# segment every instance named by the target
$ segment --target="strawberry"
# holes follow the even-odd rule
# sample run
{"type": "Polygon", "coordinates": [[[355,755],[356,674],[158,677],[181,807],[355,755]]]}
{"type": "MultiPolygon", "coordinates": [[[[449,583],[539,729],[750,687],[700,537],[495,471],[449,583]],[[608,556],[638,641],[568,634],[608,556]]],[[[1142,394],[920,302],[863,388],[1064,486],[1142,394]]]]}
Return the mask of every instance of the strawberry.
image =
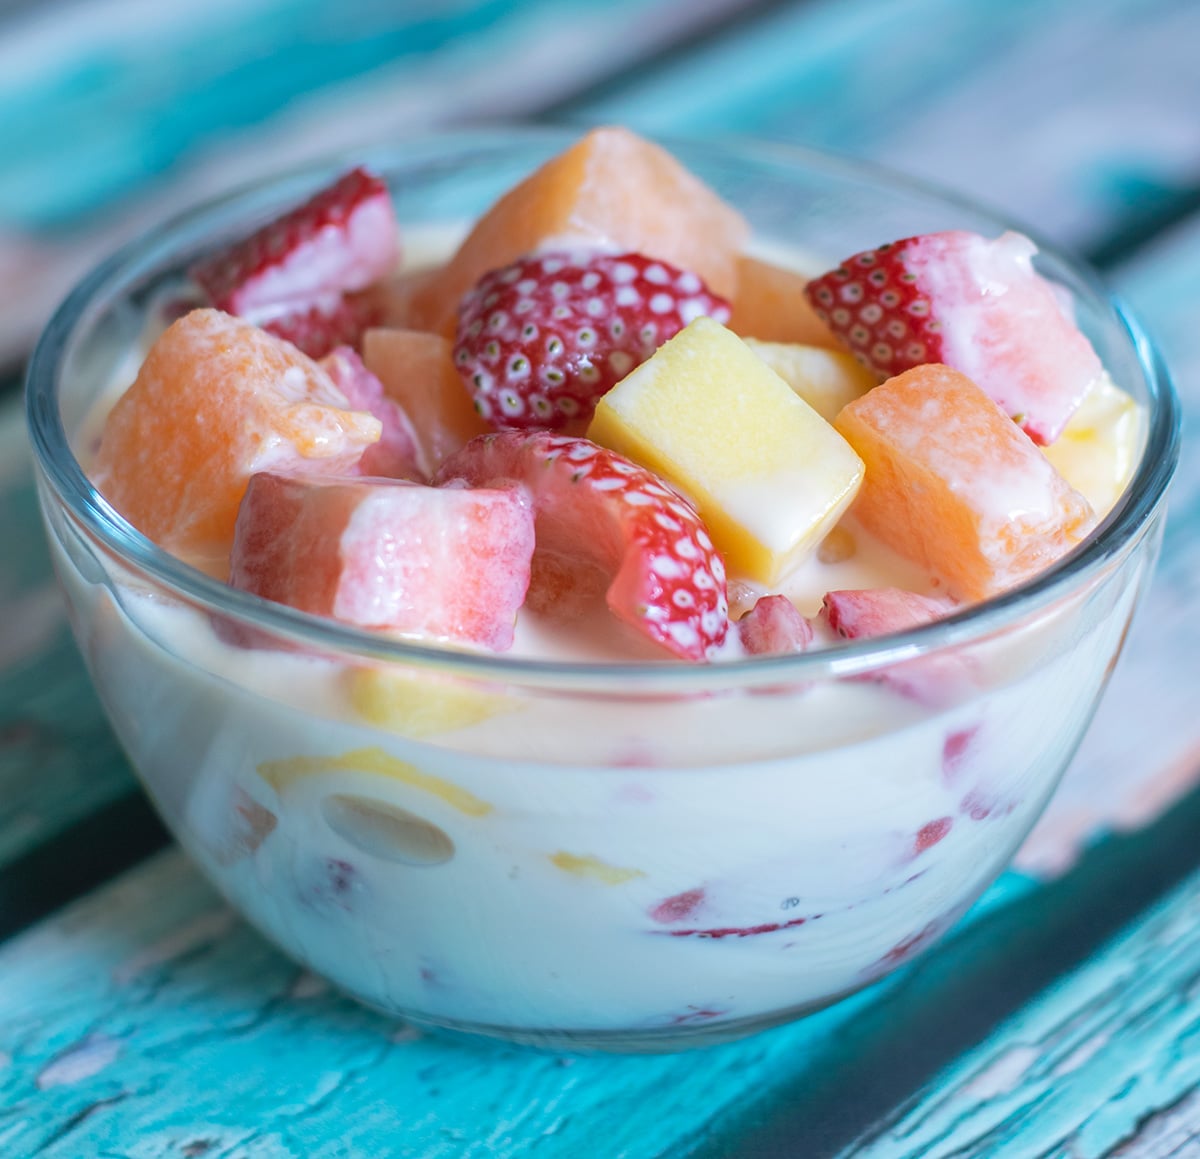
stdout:
{"type": "Polygon", "coordinates": [[[373,295],[357,293],[346,294],[332,293],[302,304],[286,307],[276,313],[251,319],[263,329],[291,343],[311,358],[320,359],[339,346],[357,347],[364,332],[377,324],[381,316],[381,308],[373,295]]]}
{"type": "Polygon", "coordinates": [[[825,595],[821,614],[838,635],[850,639],[874,637],[906,631],[950,614],[954,607],[947,601],[934,599],[896,588],[833,591],[825,595]]]}
{"type": "Polygon", "coordinates": [[[1037,247],[1028,239],[1011,231],[992,241],[967,231],[951,231],[903,239],[853,256],[836,268],[808,283],[804,290],[819,317],[865,366],[890,377],[924,363],[945,363],[969,377],[1039,444],[1053,442],[1102,370],[1098,356],[1073,319],[1061,290],[1038,275],[1031,262],[1037,247]]]}
{"type": "Polygon", "coordinates": [[[379,305],[354,294],[394,271],[399,256],[398,228],[385,182],[362,168],[356,168],[297,208],[241,240],[195,263],[190,275],[217,308],[245,318],[290,341],[312,357],[320,357],[335,346],[356,341],[364,328],[378,320],[379,305]]]}
{"type": "Polygon", "coordinates": [[[516,489],[433,488],[396,480],[349,478],[334,479],[261,473],[252,476],[239,510],[231,560],[230,585],[311,614],[331,617],[346,623],[427,639],[467,643],[501,652],[511,646],[516,613],[525,596],[534,544],[534,518],[526,497],[516,489]]]}
{"type": "Polygon", "coordinates": [[[651,472],[587,440],[542,432],[506,432],[476,438],[444,462],[436,478],[438,484],[462,479],[473,486],[522,485],[531,495],[536,518],[536,551],[583,576],[599,570],[611,578],[605,597],[613,614],[680,658],[701,662],[723,641],[729,624],[724,565],[693,505],[651,472]]]}
{"type": "Polygon", "coordinates": [[[779,655],[804,652],[812,641],[814,634],[812,624],[795,607],[787,597],[780,595],[770,595],[759,598],[753,608],[737,622],[738,635],[745,651],[752,655],[779,655]]]}
{"type": "Polygon", "coordinates": [[[499,429],[559,428],[587,423],[599,398],[661,345],[697,317],[705,314],[725,323],[730,318],[730,305],[707,290],[700,278],[664,262],[633,253],[617,254],[556,252],[527,257],[484,276],[462,301],[454,350],[455,363],[483,418],[499,429]]]}
{"type": "Polygon", "coordinates": [[[365,450],[354,473],[369,476],[407,479],[423,481],[426,476],[420,465],[420,453],[416,433],[409,417],[399,403],[388,396],[382,383],[365,365],[353,349],[346,346],[338,346],[319,363],[347,399],[351,409],[368,412],[380,420],[383,428],[380,440],[365,450]]]}
{"type": "MultiPolygon", "coordinates": [[[[956,608],[950,601],[932,598],[895,588],[832,591],[824,596],[820,615],[839,636],[850,639],[874,638],[907,631],[951,614],[956,608]]],[[[901,694],[924,704],[936,707],[952,702],[973,683],[972,670],[967,658],[955,653],[940,653],[891,664],[878,672],[868,674],[863,678],[886,684],[901,694]]]]}

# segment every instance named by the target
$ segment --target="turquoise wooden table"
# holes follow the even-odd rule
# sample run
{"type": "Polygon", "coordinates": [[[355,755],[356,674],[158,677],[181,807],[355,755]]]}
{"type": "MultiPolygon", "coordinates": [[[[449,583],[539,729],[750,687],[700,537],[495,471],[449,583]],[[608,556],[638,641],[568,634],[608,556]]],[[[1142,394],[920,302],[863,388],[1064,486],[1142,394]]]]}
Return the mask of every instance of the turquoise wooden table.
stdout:
{"type": "Polygon", "coordinates": [[[15,383],[0,399],[0,1156],[57,1159],[314,1159],[390,1156],[1000,1156],[1168,1159],[1200,1156],[1200,403],[1200,7],[1189,0],[927,0],[579,0],[382,5],[365,0],[214,0],[197,8],[121,0],[27,4],[0,5],[0,364],[16,368],[55,298],[97,255],[175,209],[222,187],[330,150],[455,121],[528,116],[584,124],[618,120],[647,131],[745,134],[834,148],[952,184],[1086,254],[1140,313],[1167,353],[1186,407],[1185,448],[1159,574],[1094,726],[1050,809],[1007,873],[941,947],[881,985],[806,1021],[725,1048],[658,1058],[563,1057],[430,1037],[352,1005],[282,957],[236,919],[161,832],[107,728],[66,629],[37,524],[15,383]]]}

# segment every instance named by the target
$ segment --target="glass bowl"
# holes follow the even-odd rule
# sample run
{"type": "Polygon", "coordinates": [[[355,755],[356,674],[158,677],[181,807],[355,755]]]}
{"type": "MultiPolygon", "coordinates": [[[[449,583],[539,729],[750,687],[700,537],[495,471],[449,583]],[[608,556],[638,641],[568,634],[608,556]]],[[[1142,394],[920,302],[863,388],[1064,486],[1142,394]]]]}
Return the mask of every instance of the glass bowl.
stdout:
{"type": "MultiPolygon", "coordinates": [[[[1138,399],[1147,417],[1141,465],[1121,501],[1083,546],[1022,588],[912,633],[794,656],[714,665],[556,663],[411,646],[310,617],[222,585],[165,554],[126,523],[90,486],[79,456],[97,400],[132,377],[146,313],[197,254],[286,210],[347,166],[334,164],[251,188],[180,219],[117,253],[81,283],[50,322],[28,369],[28,412],[45,520],[76,636],[115,731],[168,826],[204,873],[248,920],[291,956],[368,1004],[414,1022],[558,1047],[659,1051],[728,1040],[803,1015],[865,986],[915,957],[949,929],[1000,871],[1039,815],[1087,726],[1153,566],[1178,442],[1178,410],[1159,356],[1124,310],[1084,269],[1044,247],[1039,267],[1073,295],[1079,318],[1115,380],[1138,399]]],[[[760,240],[824,264],[889,239],[950,227],[995,234],[1004,224],[979,208],[881,171],[790,148],[673,142],[675,155],[746,214],[760,240]]],[[[465,222],[572,138],[554,129],[442,135],[361,157],[387,176],[404,229],[465,222]]]]}

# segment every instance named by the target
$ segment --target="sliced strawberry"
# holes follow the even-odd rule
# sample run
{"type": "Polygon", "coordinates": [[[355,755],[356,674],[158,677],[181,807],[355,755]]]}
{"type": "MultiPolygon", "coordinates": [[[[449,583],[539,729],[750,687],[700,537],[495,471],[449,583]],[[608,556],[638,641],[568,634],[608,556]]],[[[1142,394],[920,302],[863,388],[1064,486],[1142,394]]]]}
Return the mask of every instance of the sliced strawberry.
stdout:
{"type": "Polygon", "coordinates": [[[255,320],[256,311],[273,311],[287,303],[308,304],[324,295],[360,290],[393,271],[399,255],[398,227],[386,185],[379,177],[360,167],[350,171],[302,205],[238,242],[198,262],[190,272],[217,308],[255,320]]]}
{"type": "Polygon", "coordinates": [[[587,440],[540,432],[506,432],[475,439],[443,464],[436,481],[465,480],[475,487],[519,483],[530,492],[536,514],[537,554],[567,563],[586,575],[599,569],[612,578],[605,596],[612,613],[679,657],[700,662],[724,639],[728,626],[725,569],[694,506],[649,471],[587,440]]]}
{"type": "Polygon", "coordinates": [[[809,282],[804,290],[818,315],[865,365],[889,377],[924,363],[945,363],[970,377],[1039,444],[1053,442],[1102,370],[1098,355],[1076,325],[1060,290],[1033,269],[1034,243],[1011,231],[992,241],[967,231],[950,231],[905,239],[854,255],[835,269],[809,282]]]}
{"type": "Polygon", "coordinates": [[[760,598],[751,610],[737,622],[738,635],[745,651],[752,655],[779,655],[804,652],[812,642],[814,633],[812,625],[784,595],[769,595],[760,598]]]}
{"type": "Polygon", "coordinates": [[[306,303],[286,307],[269,315],[259,312],[249,319],[268,331],[290,342],[310,357],[319,359],[341,346],[358,347],[364,332],[377,324],[382,313],[378,299],[368,294],[343,294],[335,292],[306,303]]]}
{"type": "MultiPolygon", "coordinates": [[[[956,608],[950,601],[931,598],[895,588],[833,591],[825,595],[820,615],[838,635],[850,639],[872,638],[907,631],[951,614],[956,608]]],[[[933,707],[953,702],[971,685],[972,673],[966,658],[954,653],[938,653],[896,663],[865,678],[889,685],[903,695],[933,707]]]]}
{"type": "Polygon", "coordinates": [[[822,614],[836,634],[851,639],[874,637],[907,631],[950,614],[954,607],[949,601],[934,599],[896,588],[832,591],[824,596],[822,614]]]}
{"type": "Polygon", "coordinates": [[[499,429],[558,428],[587,422],[601,396],[695,318],[705,314],[725,323],[730,317],[730,304],[710,293],[697,275],[641,255],[561,252],[528,257],[485,275],[461,303],[454,360],[483,418],[499,429]]]}
{"type": "Polygon", "coordinates": [[[511,646],[516,613],[525,596],[534,541],[533,513],[520,490],[437,489],[393,480],[327,480],[262,473],[252,477],[238,515],[230,578],[231,585],[313,614],[328,616],[356,625],[440,640],[471,643],[499,651],[511,646]]]}
{"type": "Polygon", "coordinates": [[[361,475],[423,481],[417,437],[411,421],[400,404],[388,396],[382,383],[363,363],[351,347],[339,346],[323,359],[320,364],[347,399],[352,409],[369,412],[382,422],[381,440],[367,448],[359,462],[356,473],[361,475]]]}

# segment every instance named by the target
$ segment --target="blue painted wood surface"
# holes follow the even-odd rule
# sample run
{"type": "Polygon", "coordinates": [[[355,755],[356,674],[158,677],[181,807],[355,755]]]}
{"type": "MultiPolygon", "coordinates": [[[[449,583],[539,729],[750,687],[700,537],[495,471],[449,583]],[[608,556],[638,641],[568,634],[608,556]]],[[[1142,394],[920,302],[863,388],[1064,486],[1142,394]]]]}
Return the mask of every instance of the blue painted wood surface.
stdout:
{"type": "MultiPolygon", "coordinates": [[[[60,1156],[606,1155],[732,1154],[739,1136],[791,1102],[831,1129],[825,1141],[809,1131],[805,1154],[825,1154],[849,1128],[855,1082],[905,1093],[876,1055],[904,1027],[918,1027],[1012,956],[1015,935],[1051,928],[1087,901],[1118,830],[1144,827],[1194,784],[1200,765],[1200,730],[1193,707],[1200,610],[1200,459],[1185,458],[1162,573],[1108,700],[1132,711],[1106,712],[1022,863],[1042,880],[1011,874],[949,946],[898,979],[805,1023],[720,1050],[672,1059],[565,1059],[423,1038],[335,998],[237,923],[176,853],[156,859],[0,952],[0,1154],[60,1156]]],[[[940,0],[829,0],[781,6],[646,78],[636,78],[569,112],[585,120],[622,119],[674,131],[749,131],[826,144],[938,174],[1082,244],[1099,245],[1133,218],[1151,218],[1186,185],[1197,147],[1195,72],[1169,65],[1199,35],[1196,6],[1168,0],[971,4],[940,0]],[[1086,131],[1097,108],[1110,124],[1104,133],[1086,131]]],[[[325,147],[350,112],[364,133],[472,111],[518,74],[531,25],[497,14],[512,60],[474,58],[488,80],[477,88],[435,87],[439,101],[420,91],[431,73],[344,74],[298,112],[282,108],[261,126],[228,124],[217,156],[204,152],[203,131],[151,195],[133,167],[110,186],[92,185],[92,207],[120,191],[147,194],[118,218],[225,182],[255,154],[267,166],[325,147]],[[399,100],[402,113],[378,113],[380,94],[399,100]]],[[[1106,1052],[1164,1044],[1170,1028],[1123,1040],[1119,1015],[1110,1042],[1095,1049],[1100,1082],[1084,1057],[1049,1114],[1043,1073],[1030,1069],[1030,1110],[1013,1094],[1014,1114],[1037,1129],[1008,1154],[1101,1154],[1141,1117],[1165,1135],[1198,1123],[1197,1075],[1173,1065],[1166,1081],[1131,1085],[1112,1119],[1096,1109],[1114,1090],[1106,1052]]],[[[80,727],[59,781],[32,775],[41,751],[0,747],[0,860],[38,840],[100,798],[124,784],[120,762],[95,750],[80,727]],[[61,785],[24,811],[37,825],[12,820],[22,776],[31,792],[61,785]]],[[[1187,393],[1191,431],[1200,423],[1200,346],[1193,331],[1200,300],[1200,225],[1121,271],[1121,283],[1162,337],[1187,393]]],[[[988,1154],[979,1095],[1013,1072],[1014,1020],[964,1066],[941,1074],[906,1124],[964,1124],[963,1154],[988,1154]]],[[[50,691],[47,738],[68,735],[61,713],[95,723],[57,624],[21,661],[50,667],[18,671],[20,689],[50,691]]],[[[1182,939],[1177,974],[1158,972],[1129,1004],[1135,1032],[1156,1004],[1175,1003],[1184,1044],[1199,997],[1183,983],[1195,943],[1182,939]]],[[[0,467],[0,527],[27,544],[32,513],[27,482],[0,467]]],[[[45,590],[39,556],[25,548],[0,558],[10,575],[8,595],[45,590]]],[[[505,111],[524,111],[591,78],[559,77],[539,94],[504,92],[505,111]]],[[[896,1129],[873,1142],[873,1156],[921,1154],[896,1129]]],[[[23,713],[0,719],[0,738],[32,740],[23,713]]],[[[1155,917],[1102,959],[1137,954],[1155,917]]],[[[80,249],[107,244],[112,231],[96,217],[80,249]]],[[[470,39],[448,42],[442,63],[470,61],[470,39]]],[[[607,25],[607,69],[623,58],[607,25]]],[[[37,237],[36,254],[59,253],[57,240],[37,237]]],[[[1078,973],[1054,995],[1083,993],[1078,973]]],[[[129,94],[151,75],[131,68],[129,94]]]]}
{"type": "Polygon", "coordinates": [[[201,5],[149,3],[145,0],[59,0],[33,7],[0,35],[0,364],[23,356],[50,309],[76,279],[114,246],[174,212],[269,172],[452,121],[525,117],[740,9],[749,0],[459,0],[432,4],[414,0],[382,4],[375,0],[219,0],[201,5]]]}
{"type": "Polygon", "coordinates": [[[857,1143],[848,1153],[867,1159],[944,1159],[972,1154],[1055,1159],[1094,1159],[1123,1155],[1184,1159],[1196,1154],[1200,1133],[1200,1009],[1195,983],[1200,974],[1200,875],[1195,875],[1087,965],[1064,979],[935,1080],[909,1111],[857,1143]]]}

